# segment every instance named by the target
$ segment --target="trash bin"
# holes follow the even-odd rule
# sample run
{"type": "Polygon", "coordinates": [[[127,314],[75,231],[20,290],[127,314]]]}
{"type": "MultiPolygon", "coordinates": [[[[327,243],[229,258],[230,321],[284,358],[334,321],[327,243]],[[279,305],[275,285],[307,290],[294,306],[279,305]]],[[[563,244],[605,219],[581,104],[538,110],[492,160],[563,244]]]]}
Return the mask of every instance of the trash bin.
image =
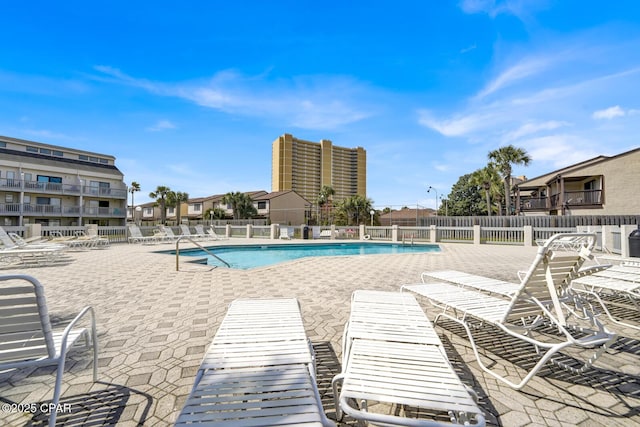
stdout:
{"type": "Polygon", "coordinates": [[[633,230],[628,237],[629,241],[629,257],[640,257],[640,227],[639,229],[633,230]]]}
{"type": "Polygon", "coordinates": [[[302,232],[303,230],[303,239],[309,239],[309,228],[308,226],[304,226],[302,232]]]}

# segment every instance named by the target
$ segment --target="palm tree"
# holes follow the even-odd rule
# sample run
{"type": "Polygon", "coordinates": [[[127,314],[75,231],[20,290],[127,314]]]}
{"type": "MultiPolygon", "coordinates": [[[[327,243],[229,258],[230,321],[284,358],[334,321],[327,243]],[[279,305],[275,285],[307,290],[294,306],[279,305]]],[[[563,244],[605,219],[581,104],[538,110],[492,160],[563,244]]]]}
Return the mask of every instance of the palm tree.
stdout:
{"type": "Polygon", "coordinates": [[[344,225],[358,225],[360,222],[360,218],[368,218],[374,202],[370,199],[359,195],[354,195],[340,201],[336,207],[336,213],[338,218],[336,222],[344,223],[344,225]]]}
{"type": "Polygon", "coordinates": [[[178,192],[170,191],[167,195],[167,199],[166,204],[168,207],[172,207],[176,208],[176,215],[177,223],[180,224],[181,222],[181,211],[180,207],[182,203],[188,202],[189,194],[185,192],[178,192]]]}
{"type": "Polygon", "coordinates": [[[171,191],[169,187],[165,186],[158,186],[154,192],[149,192],[149,197],[156,200],[157,204],[159,204],[161,211],[160,213],[161,217],[161,224],[165,225],[166,219],[166,202],[167,196],[171,191]]]}
{"type": "Polygon", "coordinates": [[[257,214],[257,211],[250,196],[245,193],[239,192],[229,192],[222,197],[221,202],[230,206],[233,211],[233,215],[234,219],[249,218],[257,214]]]}
{"type": "Polygon", "coordinates": [[[501,179],[492,162],[485,167],[477,170],[471,174],[471,184],[480,187],[484,189],[488,216],[491,216],[492,212],[492,204],[491,202],[492,198],[498,199],[501,189],[501,179]]]}
{"type": "Polygon", "coordinates": [[[140,184],[134,181],[135,182],[132,182],[128,190],[131,194],[131,211],[132,219],[135,219],[135,212],[134,197],[134,193],[137,192],[141,191],[140,184]]]}
{"type": "Polygon", "coordinates": [[[495,167],[502,176],[504,180],[505,196],[505,206],[507,215],[511,215],[511,185],[512,165],[522,165],[526,166],[530,163],[531,159],[530,157],[524,149],[515,147],[512,144],[492,151],[488,155],[489,159],[493,161],[495,167]]]}
{"type": "Polygon", "coordinates": [[[317,203],[320,209],[320,223],[322,220],[322,211],[324,206],[330,203],[331,196],[335,195],[335,191],[332,186],[324,185],[321,190],[318,196],[317,203]]]}

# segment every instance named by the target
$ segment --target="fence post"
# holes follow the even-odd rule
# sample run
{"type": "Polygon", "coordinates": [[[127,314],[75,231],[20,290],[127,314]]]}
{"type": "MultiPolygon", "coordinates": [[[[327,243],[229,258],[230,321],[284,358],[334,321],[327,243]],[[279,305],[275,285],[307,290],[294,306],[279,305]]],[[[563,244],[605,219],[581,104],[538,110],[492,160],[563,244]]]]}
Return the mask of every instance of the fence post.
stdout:
{"type": "Polygon", "coordinates": [[[226,224],[225,237],[230,238],[232,233],[231,232],[231,226],[230,224],[226,224]]]}
{"type": "Polygon", "coordinates": [[[392,225],[392,242],[398,242],[398,226],[399,225],[396,224],[392,225]]]}
{"type": "Polygon", "coordinates": [[[26,224],[25,235],[25,239],[26,239],[38,236],[38,237],[42,237],[42,228],[41,224],[34,223],[32,224],[26,224]]]}
{"type": "Polygon", "coordinates": [[[272,240],[276,239],[277,234],[277,230],[278,224],[271,224],[270,229],[270,239],[272,240]]]}
{"type": "Polygon", "coordinates": [[[330,240],[335,240],[336,230],[336,228],[334,224],[332,224],[331,227],[331,233],[330,240]]]}
{"type": "Polygon", "coordinates": [[[359,240],[365,240],[364,235],[365,237],[365,226],[364,224],[360,224],[359,227],[359,240]]]}
{"type": "Polygon", "coordinates": [[[252,224],[247,224],[246,227],[246,238],[248,239],[252,238],[253,232],[252,228],[253,228],[252,224]]]}
{"type": "Polygon", "coordinates": [[[617,226],[603,225],[601,228],[601,246],[600,250],[605,253],[610,252],[613,248],[613,232],[615,228],[619,228],[617,226]]]}
{"type": "Polygon", "coordinates": [[[524,228],[524,245],[525,247],[529,247],[533,246],[533,227],[530,225],[525,225],[524,228]]]}
{"type": "Polygon", "coordinates": [[[474,225],[473,228],[473,241],[474,245],[480,245],[481,243],[481,226],[479,225],[474,225]]]}
{"type": "Polygon", "coordinates": [[[430,225],[430,232],[429,230],[430,236],[430,243],[437,243],[438,239],[437,238],[437,229],[436,225],[430,225]]]}

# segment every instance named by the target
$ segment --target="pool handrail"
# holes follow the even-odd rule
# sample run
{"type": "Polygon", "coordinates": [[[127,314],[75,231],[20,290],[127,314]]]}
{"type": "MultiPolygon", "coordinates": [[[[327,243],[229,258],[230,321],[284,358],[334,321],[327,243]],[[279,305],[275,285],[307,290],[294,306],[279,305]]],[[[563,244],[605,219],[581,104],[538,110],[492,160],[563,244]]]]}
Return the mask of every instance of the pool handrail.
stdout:
{"type": "Polygon", "coordinates": [[[192,243],[197,246],[204,251],[209,255],[217,259],[224,264],[229,268],[231,268],[230,264],[211,252],[207,249],[198,243],[192,238],[189,236],[181,235],[176,241],[176,271],[179,271],[179,243],[183,240],[188,240],[192,243]]]}

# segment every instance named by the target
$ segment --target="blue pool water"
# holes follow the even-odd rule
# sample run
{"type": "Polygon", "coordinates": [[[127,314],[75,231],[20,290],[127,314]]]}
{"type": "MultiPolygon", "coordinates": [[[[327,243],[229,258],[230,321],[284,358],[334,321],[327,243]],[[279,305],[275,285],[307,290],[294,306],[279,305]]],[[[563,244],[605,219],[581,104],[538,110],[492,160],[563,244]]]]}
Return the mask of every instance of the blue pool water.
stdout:
{"type": "MultiPolygon", "coordinates": [[[[221,246],[207,247],[210,252],[215,254],[236,269],[249,269],[283,262],[305,257],[358,255],[439,252],[440,248],[436,245],[411,245],[376,243],[332,243],[330,244],[307,244],[267,245],[221,246]]],[[[208,265],[225,266],[220,261],[208,255],[205,251],[198,249],[191,250],[181,250],[180,255],[197,257],[206,260],[208,265]]]]}

